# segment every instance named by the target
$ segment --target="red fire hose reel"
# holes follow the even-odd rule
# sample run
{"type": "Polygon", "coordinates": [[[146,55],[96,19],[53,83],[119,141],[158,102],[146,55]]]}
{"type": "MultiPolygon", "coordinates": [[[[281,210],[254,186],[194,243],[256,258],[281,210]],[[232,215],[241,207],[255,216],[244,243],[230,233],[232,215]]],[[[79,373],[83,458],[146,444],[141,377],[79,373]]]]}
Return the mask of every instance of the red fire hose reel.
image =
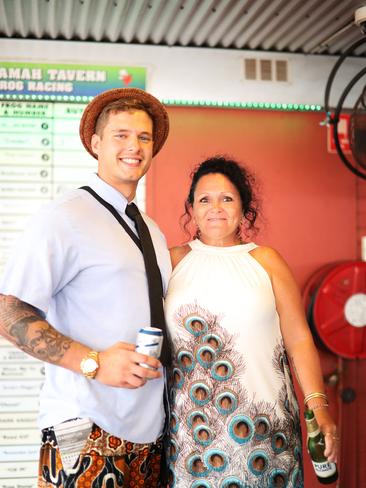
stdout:
{"type": "Polygon", "coordinates": [[[351,359],[366,359],[366,261],[347,261],[336,263],[327,264],[314,273],[308,282],[303,293],[303,298],[308,320],[315,337],[320,344],[339,356],[351,359]]]}

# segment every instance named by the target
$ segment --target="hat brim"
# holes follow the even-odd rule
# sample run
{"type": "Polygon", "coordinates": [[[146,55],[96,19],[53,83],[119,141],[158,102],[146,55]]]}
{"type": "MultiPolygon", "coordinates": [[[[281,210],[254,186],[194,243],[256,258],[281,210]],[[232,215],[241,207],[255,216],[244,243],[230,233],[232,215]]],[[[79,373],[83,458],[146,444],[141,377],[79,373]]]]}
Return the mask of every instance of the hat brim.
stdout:
{"type": "Polygon", "coordinates": [[[80,123],[79,131],[81,140],[87,151],[95,158],[98,158],[91,148],[91,140],[95,130],[97,120],[101,112],[106,105],[117,100],[137,100],[145,106],[153,121],[153,157],[157,154],[163,146],[169,133],[169,120],[167,112],[161,102],[155,97],[143,90],[136,88],[116,88],[103,92],[98,95],[88,104],[84,110],[80,123]]]}

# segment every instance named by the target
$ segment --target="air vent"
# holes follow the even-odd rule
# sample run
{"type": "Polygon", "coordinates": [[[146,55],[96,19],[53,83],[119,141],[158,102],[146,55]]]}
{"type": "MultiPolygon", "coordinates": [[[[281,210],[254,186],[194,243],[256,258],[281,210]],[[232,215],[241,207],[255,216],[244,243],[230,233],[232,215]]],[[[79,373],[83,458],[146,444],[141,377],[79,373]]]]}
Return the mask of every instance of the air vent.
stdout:
{"type": "Polygon", "coordinates": [[[261,59],[260,62],[260,79],[266,81],[271,81],[272,79],[272,65],[270,60],[261,59]]]}
{"type": "Polygon", "coordinates": [[[246,59],[244,60],[245,66],[245,78],[249,80],[256,80],[257,78],[257,66],[256,59],[246,59]]]}
{"type": "Polygon", "coordinates": [[[284,82],[288,81],[287,66],[287,61],[283,60],[277,60],[275,61],[276,71],[276,81],[279,81],[284,82]]]}
{"type": "Polygon", "coordinates": [[[287,60],[266,59],[248,58],[244,58],[244,75],[246,80],[265,81],[284,82],[288,82],[288,64],[287,60]]]}

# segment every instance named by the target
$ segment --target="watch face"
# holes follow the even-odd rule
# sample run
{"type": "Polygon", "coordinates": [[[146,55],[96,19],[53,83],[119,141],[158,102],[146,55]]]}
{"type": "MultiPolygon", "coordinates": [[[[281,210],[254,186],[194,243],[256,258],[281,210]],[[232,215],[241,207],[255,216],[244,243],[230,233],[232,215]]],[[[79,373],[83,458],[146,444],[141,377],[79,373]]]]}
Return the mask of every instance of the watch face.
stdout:
{"type": "Polygon", "coordinates": [[[91,358],[87,358],[84,363],[83,365],[83,369],[84,373],[89,373],[93,372],[97,369],[98,365],[96,361],[95,360],[91,358]]]}

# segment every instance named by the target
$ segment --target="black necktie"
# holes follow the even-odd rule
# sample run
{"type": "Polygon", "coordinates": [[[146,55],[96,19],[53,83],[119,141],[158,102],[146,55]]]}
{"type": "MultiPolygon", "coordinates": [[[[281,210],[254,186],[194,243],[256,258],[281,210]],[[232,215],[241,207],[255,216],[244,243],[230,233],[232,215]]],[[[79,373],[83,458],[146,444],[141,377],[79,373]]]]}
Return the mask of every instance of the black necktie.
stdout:
{"type": "Polygon", "coordinates": [[[162,329],[164,338],[161,356],[160,360],[164,366],[171,364],[171,346],[167,331],[165,320],[163,304],[163,289],[161,275],[158,265],[153,244],[149,230],[136,205],[132,203],[126,206],[126,215],[134,221],[141,243],[147,277],[149,294],[151,326],[162,329]]]}

